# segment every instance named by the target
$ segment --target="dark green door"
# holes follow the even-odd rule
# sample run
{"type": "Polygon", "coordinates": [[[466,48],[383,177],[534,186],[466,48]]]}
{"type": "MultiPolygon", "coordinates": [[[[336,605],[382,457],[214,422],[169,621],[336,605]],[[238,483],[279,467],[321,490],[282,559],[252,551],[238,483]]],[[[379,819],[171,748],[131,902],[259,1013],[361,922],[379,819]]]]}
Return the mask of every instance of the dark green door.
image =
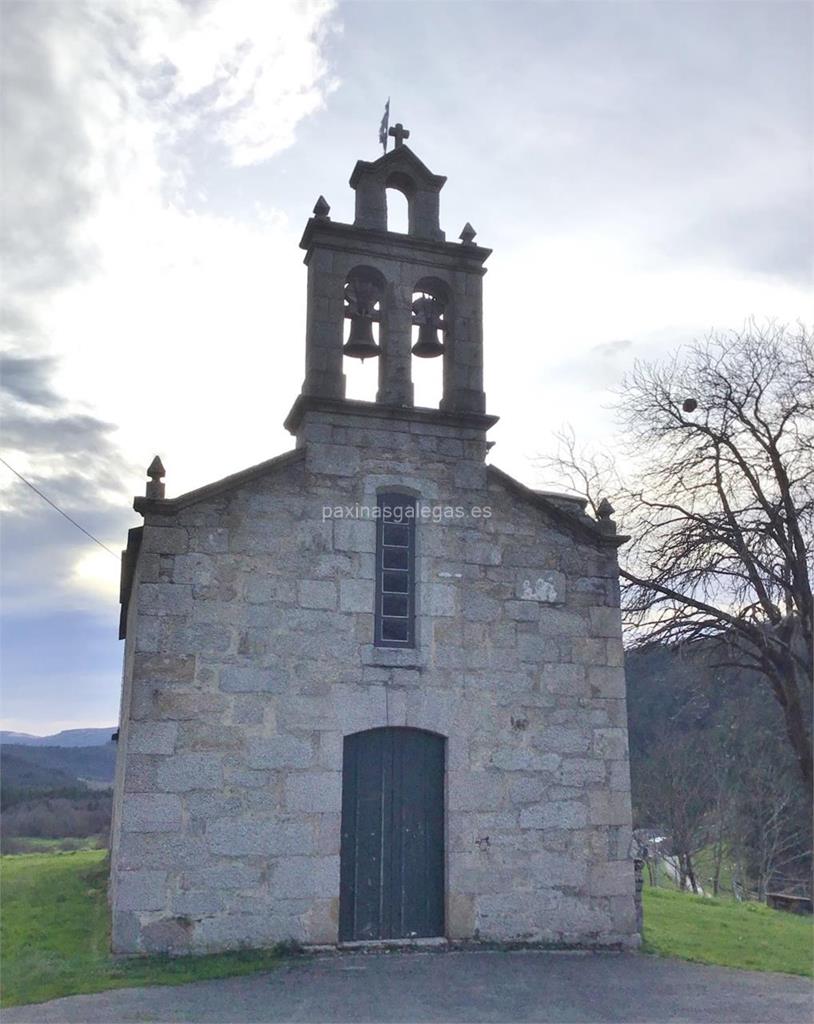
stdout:
{"type": "Polygon", "coordinates": [[[379,728],[348,736],[344,739],[339,940],[343,941],[442,936],[444,932],[444,737],[424,731],[404,728],[379,728]]]}

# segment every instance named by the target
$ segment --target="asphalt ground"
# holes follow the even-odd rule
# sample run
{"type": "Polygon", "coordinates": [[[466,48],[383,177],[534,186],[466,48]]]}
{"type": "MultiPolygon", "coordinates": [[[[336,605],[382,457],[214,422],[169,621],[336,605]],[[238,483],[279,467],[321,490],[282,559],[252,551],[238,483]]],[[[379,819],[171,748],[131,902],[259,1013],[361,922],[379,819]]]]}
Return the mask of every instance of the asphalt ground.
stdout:
{"type": "Polygon", "coordinates": [[[814,988],[807,978],[735,970],[629,953],[446,951],[442,952],[347,953],[304,956],[284,961],[277,970],[266,974],[186,984],[182,986],[121,989],[8,1009],[1,1014],[4,1024],[23,1022],[80,1022],[84,1024],[130,1022],[461,1022],[646,1022],[758,1022],[762,1024],[810,1024],[814,1018],[814,988]]]}

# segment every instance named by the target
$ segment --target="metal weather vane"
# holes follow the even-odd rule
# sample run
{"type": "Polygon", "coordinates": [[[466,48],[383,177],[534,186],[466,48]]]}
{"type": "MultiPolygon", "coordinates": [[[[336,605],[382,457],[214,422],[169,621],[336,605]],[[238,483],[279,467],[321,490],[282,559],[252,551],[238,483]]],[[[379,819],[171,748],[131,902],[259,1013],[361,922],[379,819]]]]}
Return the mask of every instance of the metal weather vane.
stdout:
{"type": "Polygon", "coordinates": [[[385,154],[387,151],[387,146],[389,123],[389,117],[390,99],[389,96],[385,106],[384,113],[381,120],[379,128],[379,141],[383,148],[385,154]]]}

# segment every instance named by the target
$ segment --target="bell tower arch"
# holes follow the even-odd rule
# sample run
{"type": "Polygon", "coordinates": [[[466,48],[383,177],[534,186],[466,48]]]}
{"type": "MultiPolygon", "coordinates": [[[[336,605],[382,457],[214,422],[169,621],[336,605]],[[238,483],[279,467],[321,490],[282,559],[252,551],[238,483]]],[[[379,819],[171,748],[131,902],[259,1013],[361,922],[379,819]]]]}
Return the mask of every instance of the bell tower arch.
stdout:
{"type": "Polygon", "coordinates": [[[394,149],[374,161],[357,161],[348,183],[355,193],[355,213],[352,225],[332,221],[328,202],[320,196],[301,240],[308,272],[305,381],[287,425],[295,432],[301,408],[319,401],[342,402],[346,400],[343,358],[378,359],[378,388],[374,405],[406,410],[413,407],[412,358],[440,358],[443,363],[443,391],[437,412],[455,415],[484,415],[482,296],[482,279],[490,250],[474,244],[475,232],[468,223],[455,243],[448,241],[440,225],[440,193],[447,179],[432,172],[403,141],[410,133],[399,124],[391,132],[397,141],[394,149]],[[399,233],[388,228],[387,191],[396,189],[408,203],[408,231],[399,233]]]}

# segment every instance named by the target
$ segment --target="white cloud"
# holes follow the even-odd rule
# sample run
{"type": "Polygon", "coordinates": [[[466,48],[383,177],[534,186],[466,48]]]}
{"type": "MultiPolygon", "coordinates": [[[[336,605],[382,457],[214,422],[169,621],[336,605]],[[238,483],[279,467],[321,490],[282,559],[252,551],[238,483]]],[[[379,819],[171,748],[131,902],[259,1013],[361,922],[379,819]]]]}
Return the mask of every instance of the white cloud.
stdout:
{"type": "Polygon", "coordinates": [[[165,65],[172,83],[167,96],[173,109],[186,114],[185,126],[202,127],[225,145],[235,166],[244,166],[266,160],[293,143],[295,129],[302,119],[322,108],[326,93],[337,86],[323,56],[322,46],[335,5],[331,0],[279,0],[265,5],[254,0],[223,0],[192,8],[170,7],[164,2],[137,5],[145,11],[141,52],[154,66],[165,65]]]}
{"type": "Polygon", "coordinates": [[[111,558],[108,552],[98,548],[94,549],[89,548],[78,558],[73,567],[71,585],[101,598],[107,606],[115,605],[118,600],[119,586],[119,563],[111,558]]]}
{"type": "MultiPolygon", "coordinates": [[[[292,399],[302,358],[298,342],[302,333],[304,282],[294,235],[277,215],[251,223],[174,209],[144,213],[133,224],[125,210],[121,219],[98,227],[106,239],[104,260],[97,277],[63,295],[49,310],[49,321],[59,330],[71,353],[61,364],[58,387],[66,393],[91,395],[101,415],[119,422],[118,444],[145,464],[157,450],[167,464],[169,492],[174,494],[269,455],[269,433],[278,426],[281,408],[292,399]]],[[[142,489],[142,477],[132,483],[142,489]]]]}
{"type": "Polygon", "coordinates": [[[711,329],[737,328],[750,315],[794,322],[807,305],[807,289],[773,275],[746,272],[732,267],[681,264],[648,266],[642,257],[645,242],[633,233],[556,234],[519,247],[496,263],[486,278],[485,320],[488,407],[503,415],[493,434],[495,463],[527,480],[533,475],[528,460],[552,447],[553,434],[565,423],[574,424],[581,441],[607,447],[614,429],[611,392],[636,358],[658,359],[680,344],[705,335],[711,329]],[[629,343],[614,350],[604,347],[620,338],[629,343]]]}
{"type": "MultiPolygon", "coordinates": [[[[7,311],[2,322],[5,349],[49,367],[39,392],[50,395],[48,410],[12,400],[14,439],[5,439],[20,469],[65,503],[79,521],[102,521],[117,534],[126,524],[131,494],[145,483],[139,467],[159,449],[170,467],[169,493],[176,493],[269,454],[268,434],[284,399],[276,389],[299,370],[302,353],[290,343],[301,336],[303,290],[294,234],[282,214],[265,204],[244,219],[207,209],[196,175],[197,162],[240,166],[268,159],[293,143],[297,126],[320,106],[335,84],[322,54],[335,5],[327,0],[277,0],[272,4],[227,0],[190,4],[172,0],[52,3],[5,4],[7,99],[5,195],[7,311]],[[112,436],[105,420],[119,426],[112,436]]],[[[31,596],[25,594],[26,567],[16,555],[12,584],[15,606],[59,606],[69,592],[82,607],[95,600],[109,606],[113,578],[77,531],[72,543],[47,537],[29,556],[31,596]],[[60,552],[50,573],[43,562],[45,550],[60,552]]],[[[5,500],[30,515],[30,500],[4,470],[5,500]]]]}
{"type": "MultiPolygon", "coordinates": [[[[390,90],[419,155],[450,178],[442,203],[450,239],[470,217],[495,251],[485,283],[487,408],[503,417],[494,432],[496,463],[527,480],[534,474],[526,458],[548,447],[552,431],[571,420],[584,441],[608,439],[607,391],[636,355],[650,358],[712,327],[736,327],[751,313],[794,319],[810,304],[800,277],[810,261],[804,202],[810,101],[805,101],[804,19],[775,19],[773,5],[752,4],[736,25],[719,4],[594,5],[564,4],[469,5],[423,5],[432,17],[416,17],[416,3],[346,4],[341,15],[349,29],[337,54],[345,81],[319,139],[310,138],[289,160],[258,166],[286,149],[335,88],[330,42],[340,29],[335,4],[324,0],[24,0],[4,0],[5,112],[6,283],[10,305],[1,327],[16,359],[4,449],[10,460],[116,551],[135,517],[129,499],[144,486],[143,468],[157,451],[165,460],[169,496],[279,452],[291,443],[278,424],[302,381],[305,275],[297,248],[300,222],[290,224],[279,207],[302,210],[304,187],[327,193],[338,219],[348,220],[353,196],[339,193],[356,156],[372,155],[381,104],[390,90]]],[[[17,483],[5,488],[6,515],[6,611],[111,610],[116,563],[17,483]]],[[[437,403],[441,360],[415,364],[417,402],[437,403]]],[[[350,395],[375,394],[375,360],[349,374],[350,395]]]]}

